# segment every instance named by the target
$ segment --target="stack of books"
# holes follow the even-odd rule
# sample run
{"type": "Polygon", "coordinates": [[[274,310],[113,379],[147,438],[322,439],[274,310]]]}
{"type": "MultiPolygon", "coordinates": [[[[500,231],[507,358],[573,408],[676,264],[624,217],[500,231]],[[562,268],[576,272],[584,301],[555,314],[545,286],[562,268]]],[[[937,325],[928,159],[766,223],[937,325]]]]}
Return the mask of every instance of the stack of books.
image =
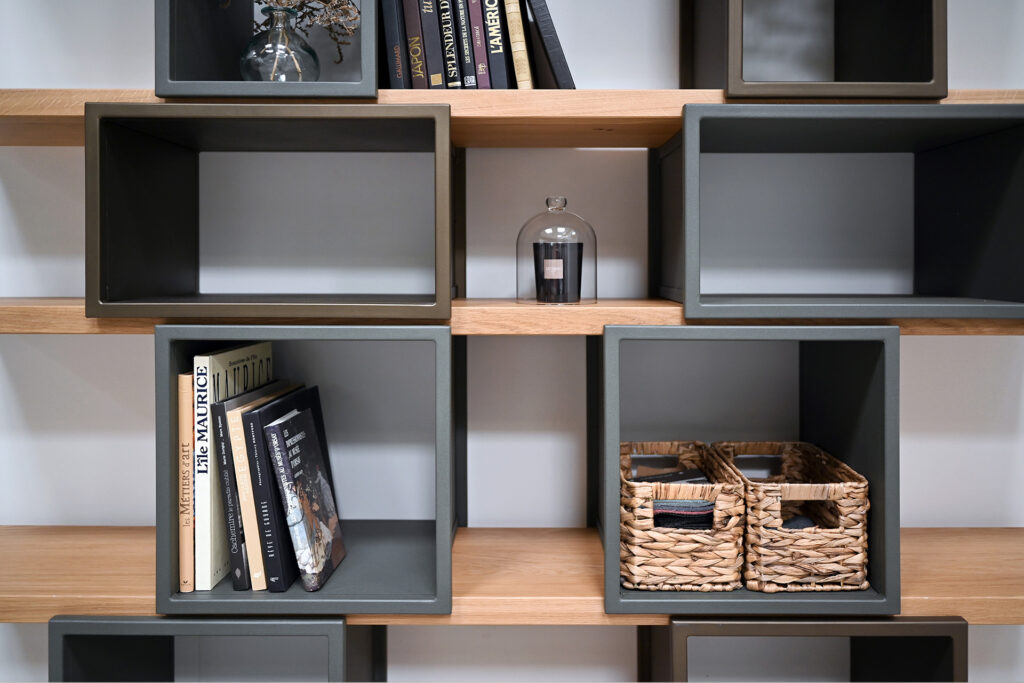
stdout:
{"type": "Polygon", "coordinates": [[[308,592],[320,589],[346,555],[337,508],[318,388],[274,378],[272,344],[267,342],[234,347],[194,357],[193,372],[178,376],[179,506],[179,591],[212,590],[229,575],[234,590],[287,591],[299,576],[308,592]]]}
{"type": "Polygon", "coordinates": [[[540,88],[574,89],[574,84],[545,0],[379,0],[383,52],[380,60],[387,73],[380,81],[389,83],[391,88],[525,89],[540,88]]]}

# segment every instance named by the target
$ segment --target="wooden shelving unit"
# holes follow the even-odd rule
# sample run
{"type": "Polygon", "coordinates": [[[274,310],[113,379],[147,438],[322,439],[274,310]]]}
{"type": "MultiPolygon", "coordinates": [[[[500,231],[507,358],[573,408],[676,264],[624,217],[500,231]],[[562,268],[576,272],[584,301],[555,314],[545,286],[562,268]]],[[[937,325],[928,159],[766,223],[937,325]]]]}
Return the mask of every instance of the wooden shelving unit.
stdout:
{"type": "MultiPolygon", "coordinates": [[[[594,529],[501,529],[465,528],[458,531],[453,548],[453,607],[451,615],[360,615],[347,618],[350,625],[536,625],[668,625],[669,615],[605,615],[602,586],[602,548],[594,529]]],[[[57,614],[152,616],[155,612],[155,530],[150,527],[0,527],[0,622],[44,622],[57,614]]],[[[960,615],[972,624],[1024,625],[1024,528],[935,528],[902,530],[902,615],[928,617],[960,615]]]]}
{"type": "MultiPolygon", "coordinates": [[[[388,104],[447,104],[451,106],[453,144],[460,147],[658,147],[680,130],[682,106],[694,103],[718,104],[743,100],[727,100],[723,90],[614,90],[454,91],[380,90],[377,99],[358,102],[388,104]]],[[[163,101],[150,90],[4,90],[0,92],[0,145],[82,146],[84,139],[84,102],[156,103],[163,101]]],[[[1024,90],[951,90],[943,104],[983,104],[1024,103],[1024,90]]],[[[328,104],[354,100],[294,100],[299,103],[328,104]]],[[[230,101],[256,103],[264,100],[232,100],[202,99],[206,103],[230,101]]],[[[806,100],[810,102],[857,102],[846,100],[806,100]]],[[[870,100],[877,103],[896,100],[870,100]]],[[[759,99],[761,103],[774,101],[759,99]]]]}
{"type": "MultiPolygon", "coordinates": [[[[820,324],[819,320],[763,320],[755,321],[717,320],[686,323],[683,305],[671,301],[658,299],[610,299],[583,306],[526,306],[511,300],[489,299],[455,299],[452,305],[452,317],[448,322],[454,335],[600,335],[605,325],[673,325],[696,324],[706,325],[748,323],[762,325],[799,325],[820,324]]],[[[135,318],[86,318],[83,298],[0,298],[0,334],[152,334],[156,324],[201,322],[185,319],[135,318]]],[[[858,325],[899,325],[902,335],[1024,335],[1024,320],[986,319],[891,319],[883,320],[828,321],[833,324],[846,322],[858,325]]],[[[357,324],[369,321],[326,319],[285,319],[266,320],[231,319],[230,323],[315,324],[357,324]]],[[[433,325],[445,321],[423,321],[433,325]]],[[[210,324],[218,321],[207,319],[202,322],[210,324]]],[[[407,325],[417,321],[402,321],[407,325]]]]}

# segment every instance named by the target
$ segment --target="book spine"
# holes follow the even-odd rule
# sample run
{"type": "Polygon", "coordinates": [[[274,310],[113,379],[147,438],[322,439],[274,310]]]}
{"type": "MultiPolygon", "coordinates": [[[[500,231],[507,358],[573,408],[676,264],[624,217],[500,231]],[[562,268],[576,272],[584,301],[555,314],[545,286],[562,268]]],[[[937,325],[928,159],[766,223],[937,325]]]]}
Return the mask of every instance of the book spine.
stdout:
{"type": "Polygon", "coordinates": [[[232,457],[231,465],[234,470],[243,531],[246,541],[246,551],[253,590],[267,590],[267,583],[261,539],[260,528],[256,511],[242,416],[241,411],[232,411],[227,414],[227,427],[232,457]]]}
{"type": "Polygon", "coordinates": [[[179,592],[193,592],[195,584],[193,505],[193,426],[194,414],[193,393],[193,373],[182,373],[178,377],[179,496],[178,502],[179,522],[179,592]]]}
{"type": "Polygon", "coordinates": [[[211,563],[211,467],[209,422],[210,424],[210,407],[209,356],[195,356],[194,361],[194,473],[193,478],[194,484],[195,590],[211,590],[213,586],[213,573],[211,563]]]}
{"type": "MultiPolygon", "coordinates": [[[[276,424],[265,427],[265,437],[275,473],[282,508],[287,512],[290,505],[288,491],[295,491],[295,479],[288,460],[282,424],[276,424]]],[[[289,532],[292,536],[293,547],[308,547],[312,544],[299,536],[303,533],[303,524],[289,525],[289,532]]],[[[300,571],[304,589],[308,591],[317,590],[316,578],[300,571]]]]}
{"type": "Polygon", "coordinates": [[[475,72],[477,77],[477,89],[490,89],[491,85],[487,55],[486,31],[484,23],[481,0],[467,0],[470,23],[470,31],[473,50],[475,72]]]}
{"type": "Polygon", "coordinates": [[[219,468],[222,498],[224,507],[225,529],[227,537],[231,579],[234,590],[239,591],[249,590],[252,586],[240,511],[225,409],[223,404],[214,404],[211,409],[215,447],[219,468]]]}
{"type": "Polygon", "coordinates": [[[262,426],[257,419],[243,415],[243,420],[253,493],[253,499],[260,531],[259,535],[262,548],[267,585],[270,592],[284,592],[289,586],[295,574],[286,569],[285,562],[294,562],[294,558],[287,558],[283,555],[287,549],[290,553],[291,543],[285,543],[278,533],[280,529],[278,514],[280,510],[274,490],[273,475],[271,471],[262,426]]]}
{"type": "Polygon", "coordinates": [[[424,89],[428,88],[427,72],[420,19],[419,0],[402,0],[403,4],[405,23],[405,31],[409,64],[409,75],[414,89],[424,89]]]}
{"type": "Polygon", "coordinates": [[[381,20],[384,27],[386,58],[391,89],[407,89],[411,87],[405,40],[404,18],[400,0],[381,0],[381,20]]]}
{"type": "Polygon", "coordinates": [[[471,32],[471,24],[468,9],[468,0],[455,0],[456,33],[457,35],[463,88],[477,89],[477,80],[471,32]]]}
{"type": "Polygon", "coordinates": [[[421,27],[423,38],[428,84],[429,88],[446,88],[444,73],[445,62],[441,39],[439,20],[437,15],[436,0],[419,0],[421,27]]]}
{"type": "Polygon", "coordinates": [[[495,89],[506,89],[510,88],[508,56],[506,49],[504,21],[502,7],[502,0],[482,0],[484,21],[486,29],[486,36],[491,87],[495,89]]]}
{"type": "Polygon", "coordinates": [[[518,89],[533,89],[529,58],[529,54],[524,24],[519,0],[505,0],[505,14],[508,26],[509,46],[515,73],[516,84],[518,89]]]}
{"type": "Polygon", "coordinates": [[[462,78],[455,15],[453,0],[438,0],[438,16],[441,40],[444,58],[444,72],[446,88],[462,88],[462,78]]]}

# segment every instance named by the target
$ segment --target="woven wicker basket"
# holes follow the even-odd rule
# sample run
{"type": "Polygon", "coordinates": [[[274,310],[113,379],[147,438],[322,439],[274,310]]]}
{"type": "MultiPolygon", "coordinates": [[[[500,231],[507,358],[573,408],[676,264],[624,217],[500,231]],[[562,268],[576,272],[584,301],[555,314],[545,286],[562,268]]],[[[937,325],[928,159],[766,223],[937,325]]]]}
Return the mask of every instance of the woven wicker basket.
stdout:
{"type": "Polygon", "coordinates": [[[719,442],[712,445],[717,456],[732,464],[734,456],[744,454],[782,456],[782,474],[764,479],[751,480],[744,476],[747,508],[744,579],[747,589],[771,593],[779,592],[859,590],[867,589],[867,515],[869,507],[867,480],[844,463],[813,445],[799,442],[719,442]],[[802,529],[783,529],[782,523],[797,514],[807,515],[818,525],[802,529]]]}
{"type": "Polygon", "coordinates": [[[629,589],[679,591],[730,591],[742,586],[742,552],[744,512],[744,484],[738,472],[729,464],[714,456],[709,446],[699,442],[631,442],[620,444],[620,569],[623,585],[629,589]],[[680,468],[700,468],[713,484],[638,483],[630,481],[631,455],[636,453],[677,456],[680,468]],[[714,503],[713,528],[708,531],[654,527],[654,499],[704,499],[714,503]]]}

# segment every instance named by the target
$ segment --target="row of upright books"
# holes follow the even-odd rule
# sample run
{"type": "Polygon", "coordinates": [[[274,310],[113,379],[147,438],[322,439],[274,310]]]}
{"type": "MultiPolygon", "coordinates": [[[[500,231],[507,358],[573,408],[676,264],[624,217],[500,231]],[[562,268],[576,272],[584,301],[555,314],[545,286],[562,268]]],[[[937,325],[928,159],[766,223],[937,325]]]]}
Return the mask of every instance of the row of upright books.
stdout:
{"type": "Polygon", "coordinates": [[[229,576],[233,589],[284,592],[300,577],[305,591],[319,590],[345,556],[318,387],[275,378],[272,345],[268,342],[233,347],[193,357],[193,371],[178,376],[179,511],[179,591],[212,590],[229,576]]]}
{"type": "Polygon", "coordinates": [[[381,64],[388,71],[386,80],[392,89],[427,88],[485,89],[524,89],[541,88],[574,89],[574,84],[545,0],[379,0],[382,46],[381,64]]]}

